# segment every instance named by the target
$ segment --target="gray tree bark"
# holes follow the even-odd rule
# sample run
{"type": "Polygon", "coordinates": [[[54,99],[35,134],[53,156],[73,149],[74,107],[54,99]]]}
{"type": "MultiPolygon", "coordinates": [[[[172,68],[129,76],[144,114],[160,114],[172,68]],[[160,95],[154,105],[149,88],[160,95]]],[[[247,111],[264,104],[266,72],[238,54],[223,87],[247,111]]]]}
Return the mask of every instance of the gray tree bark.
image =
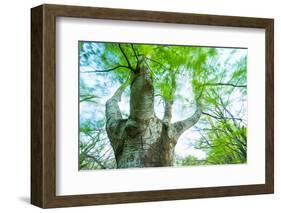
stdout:
{"type": "Polygon", "coordinates": [[[117,168],[150,167],[171,166],[173,162],[174,149],[178,139],[182,133],[191,127],[199,120],[201,113],[201,109],[198,105],[194,114],[190,117],[184,120],[175,123],[171,123],[172,113],[172,101],[165,103],[165,110],[163,120],[156,117],[154,110],[154,93],[153,80],[149,72],[144,63],[139,63],[135,71],[131,73],[130,81],[127,82],[118,89],[115,93],[106,103],[106,130],[114,152],[117,164],[117,168]],[[129,84],[131,89],[130,100],[130,114],[127,119],[123,119],[119,108],[118,103],[120,101],[122,93],[129,84]]]}

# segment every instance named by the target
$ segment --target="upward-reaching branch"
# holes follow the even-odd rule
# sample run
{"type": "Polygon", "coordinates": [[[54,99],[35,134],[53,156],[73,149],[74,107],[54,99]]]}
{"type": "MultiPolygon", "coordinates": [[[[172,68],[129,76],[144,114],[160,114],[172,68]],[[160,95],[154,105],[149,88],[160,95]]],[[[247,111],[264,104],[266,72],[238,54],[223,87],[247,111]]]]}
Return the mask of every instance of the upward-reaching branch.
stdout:
{"type": "Polygon", "coordinates": [[[115,154],[120,152],[122,149],[124,141],[122,140],[121,140],[116,139],[121,137],[123,133],[121,130],[121,126],[124,126],[125,122],[124,124],[125,119],[122,119],[122,116],[118,103],[121,99],[122,94],[126,88],[130,83],[129,77],[128,79],[124,84],[120,86],[114,94],[106,103],[106,130],[109,140],[110,138],[111,145],[113,149],[115,154]]]}
{"type": "Polygon", "coordinates": [[[125,52],[121,46],[120,42],[118,45],[118,46],[125,59],[127,63],[129,68],[133,71],[134,71],[134,70],[125,52]]]}
{"type": "Polygon", "coordinates": [[[177,138],[182,134],[188,129],[197,123],[200,118],[201,114],[202,114],[202,110],[199,104],[197,104],[196,110],[193,115],[186,119],[181,121],[175,122],[177,123],[172,124],[172,129],[173,135],[176,139],[177,138]]]}
{"type": "Polygon", "coordinates": [[[128,86],[130,82],[128,79],[124,84],[119,87],[112,97],[108,100],[107,99],[106,106],[106,119],[108,124],[110,125],[117,122],[118,120],[122,119],[122,117],[121,112],[119,107],[118,102],[120,102],[122,93],[123,93],[127,86],[128,86]]]}
{"type": "Polygon", "coordinates": [[[163,120],[164,124],[169,125],[170,121],[171,123],[172,115],[172,109],[173,101],[165,101],[164,112],[163,120]]]}
{"type": "Polygon", "coordinates": [[[137,61],[138,61],[138,55],[135,49],[133,44],[131,44],[131,46],[137,61]]]}

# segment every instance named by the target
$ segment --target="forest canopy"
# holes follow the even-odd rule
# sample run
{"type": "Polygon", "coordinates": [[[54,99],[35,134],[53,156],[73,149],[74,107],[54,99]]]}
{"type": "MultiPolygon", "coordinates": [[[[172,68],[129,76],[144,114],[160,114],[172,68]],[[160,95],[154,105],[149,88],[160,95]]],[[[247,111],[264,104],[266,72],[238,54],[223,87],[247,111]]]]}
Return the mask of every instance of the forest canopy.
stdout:
{"type": "Polygon", "coordinates": [[[160,166],[185,166],[247,163],[247,49],[166,45],[116,43],[84,41],[79,41],[79,102],[80,106],[79,135],[79,170],[85,170],[160,166]]]}

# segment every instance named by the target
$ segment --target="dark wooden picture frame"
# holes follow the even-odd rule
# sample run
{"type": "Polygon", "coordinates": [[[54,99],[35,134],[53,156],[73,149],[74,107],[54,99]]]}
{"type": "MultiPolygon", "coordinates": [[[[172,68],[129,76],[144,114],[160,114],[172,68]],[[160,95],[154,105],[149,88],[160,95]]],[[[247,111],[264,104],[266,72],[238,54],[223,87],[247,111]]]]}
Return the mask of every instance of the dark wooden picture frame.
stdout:
{"type": "Polygon", "coordinates": [[[274,19],[239,17],[163,12],[116,9],[85,7],[75,6],[53,5],[42,5],[31,9],[31,203],[43,208],[106,204],[140,202],[170,200],[227,196],[247,195],[258,194],[274,193],[274,19]],[[266,145],[265,152],[266,159],[265,168],[265,184],[215,187],[184,189],[158,190],[156,191],[140,191],[116,193],[112,193],[60,196],[56,196],[56,65],[56,17],[92,18],[101,19],[136,21],[187,24],[217,26],[241,27],[265,29],[266,49],[265,57],[266,65],[265,69],[266,81],[266,134],[265,141],[266,145]]]}

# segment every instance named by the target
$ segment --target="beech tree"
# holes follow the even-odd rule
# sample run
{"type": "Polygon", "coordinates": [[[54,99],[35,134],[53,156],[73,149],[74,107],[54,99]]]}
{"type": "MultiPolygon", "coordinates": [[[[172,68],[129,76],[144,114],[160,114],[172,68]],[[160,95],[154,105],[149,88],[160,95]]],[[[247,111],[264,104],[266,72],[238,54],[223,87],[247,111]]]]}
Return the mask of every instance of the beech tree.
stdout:
{"type": "MultiPolygon", "coordinates": [[[[231,78],[225,81],[220,72],[214,73],[214,63],[216,63],[217,53],[217,48],[177,46],[110,43],[102,43],[80,42],[80,64],[87,67],[87,70],[80,71],[81,74],[101,74],[110,76],[110,80],[121,85],[105,103],[105,113],[104,126],[114,154],[114,160],[105,151],[106,160],[91,153],[94,144],[102,139],[104,133],[100,133],[93,123],[88,129],[80,125],[80,134],[88,135],[91,142],[88,147],[84,144],[80,145],[80,169],[87,165],[86,158],[101,168],[107,168],[106,163],[114,161],[117,168],[173,166],[175,147],[180,136],[197,123],[201,117],[210,116],[206,107],[208,99],[206,95],[211,87],[221,89],[222,87],[241,88],[240,82],[236,82],[237,78],[231,78]],[[173,115],[172,111],[178,88],[177,80],[187,74],[191,80],[192,92],[192,115],[176,122],[172,122],[173,115]],[[129,96],[129,115],[124,115],[118,105],[124,92],[129,96]],[[156,115],[154,106],[156,97],[162,101],[164,106],[164,112],[162,118],[156,115]]],[[[83,93],[83,82],[80,82],[80,102],[89,101],[95,102],[96,98],[93,88],[83,93]]],[[[99,153],[103,152],[103,146],[99,146],[99,153]]],[[[218,98],[214,101],[218,103],[218,98]]]]}

